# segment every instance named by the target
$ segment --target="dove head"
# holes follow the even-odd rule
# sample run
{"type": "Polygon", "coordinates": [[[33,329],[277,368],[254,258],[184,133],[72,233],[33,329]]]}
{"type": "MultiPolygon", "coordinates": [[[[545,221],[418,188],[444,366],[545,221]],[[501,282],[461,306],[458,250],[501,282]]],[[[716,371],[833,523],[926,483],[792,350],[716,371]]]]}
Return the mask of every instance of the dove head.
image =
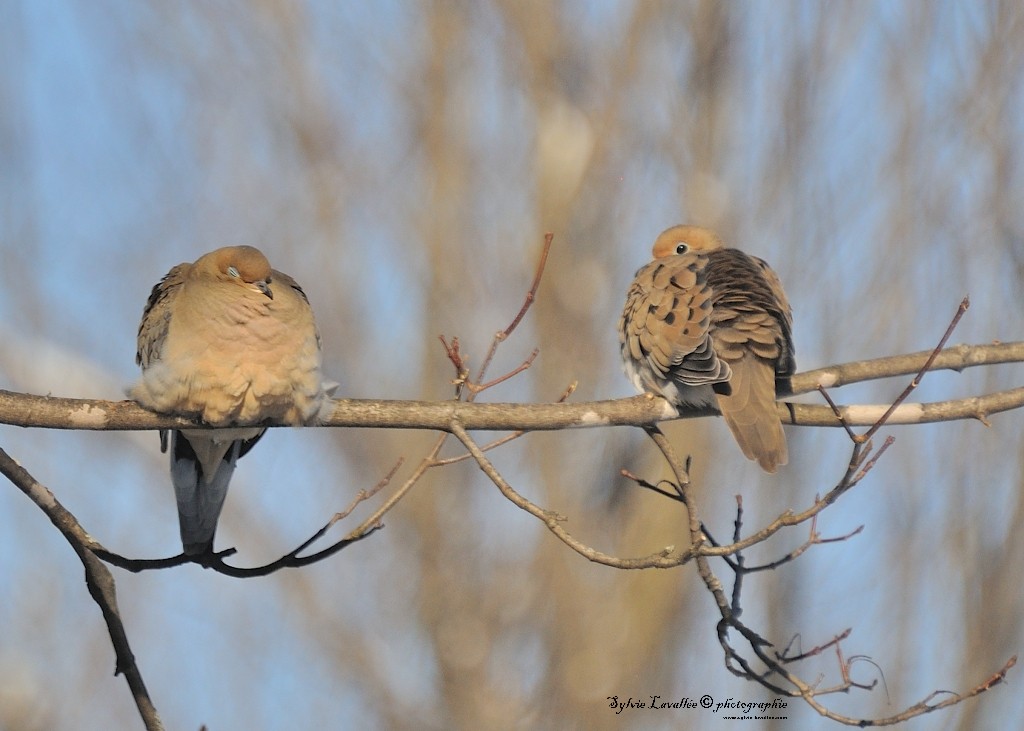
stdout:
{"type": "Polygon", "coordinates": [[[272,278],[272,269],[265,255],[256,248],[249,246],[234,246],[219,249],[205,255],[195,262],[194,267],[198,275],[211,277],[219,281],[236,284],[260,293],[273,300],[273,294],[270,288],[272,278]]]}
{"type": "Polygon", "coordinates": [[[656,240],[652,251],[654,258],[662,258],[687,253],[691,251],[708,251],[723,247],[722,242],[714,232],[702,227],[683,225],[678,225],[670,228],[661,233],[656,240]]]}

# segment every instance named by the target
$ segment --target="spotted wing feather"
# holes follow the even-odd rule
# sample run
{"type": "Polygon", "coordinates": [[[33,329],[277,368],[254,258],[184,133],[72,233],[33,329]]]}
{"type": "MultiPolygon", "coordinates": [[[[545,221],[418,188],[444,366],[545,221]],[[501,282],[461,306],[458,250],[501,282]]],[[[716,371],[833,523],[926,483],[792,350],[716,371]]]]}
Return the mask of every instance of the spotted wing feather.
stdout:
{"type": "Polygon", "coordinates": [[[706,278],[707,256],[687,254],[657,259],[639,270],[628,293],[626,304],[619,323],[620,343],[623,357],[642,390],[666,395],[666,386],[671,385],[677,390],[710,385],[725,386],[730,376],[729,367],[715,352],[710,336],[713,291],[706,278]]]}

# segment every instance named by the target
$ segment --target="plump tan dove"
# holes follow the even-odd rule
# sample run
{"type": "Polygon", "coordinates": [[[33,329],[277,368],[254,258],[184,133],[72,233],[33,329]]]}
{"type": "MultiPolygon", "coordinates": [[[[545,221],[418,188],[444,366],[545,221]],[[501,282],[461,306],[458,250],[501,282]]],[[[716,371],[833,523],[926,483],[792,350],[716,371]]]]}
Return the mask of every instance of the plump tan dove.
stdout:
{"type": "MultiPolygon", "coordinates": [[[[176,265],[151,291],[139,329],[136,361],[142,368],[142,379],[129,389],[128,395],[151,411],[200,420],[209,426],[232,428],[172,430],[169,442],[171,476],[176,494],[182,543],[187,555],[211,554],[218,519],[237,460],[252,448],[265,431],[260,425],[266,421],[298,426],[315,423],[329,387],[321,382],[320,338],[307,297],[292,278],[273,269],[259,250],[248,245],[217,249],[193,262],[176,265]]],[[[167,432],[161,432],[161,450],[168,450],[167,432]]]]}
{"type": "Polygon", "coordinates": [[[693,226],[673,226],[659,235],[653,248],[654,261],[639,269],[628,293],[618,329],[625,371],[639,391],[661,395],[677,406],[706,407],[717,405],[745,455],[770,473],[789,461],[786,442],[775,403],[777,393],[787,392],[795,366],[790,306],[776,274],[763,260],[724,246],[713,231],[693,226]]]}

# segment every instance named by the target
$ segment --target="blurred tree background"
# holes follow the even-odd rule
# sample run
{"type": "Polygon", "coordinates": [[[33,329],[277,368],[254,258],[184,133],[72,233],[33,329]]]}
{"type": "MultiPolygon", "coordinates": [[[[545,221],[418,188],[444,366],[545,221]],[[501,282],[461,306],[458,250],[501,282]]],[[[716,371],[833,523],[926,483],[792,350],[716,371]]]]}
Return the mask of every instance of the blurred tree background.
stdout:
{"type": "MultiPolygon", "coordinates": [[[[342,383],[339,395],[364,398],[451,399],[453,373],[436,336],[458,335],[475,366],[523,301],[546,230],[556,238],[537,304],[494,363],[494,376],[541,348],[533,369],[485,395],[492,400],[551,401],[578,379],[577,400],[631,395],[620,369],[615,325],[628,284],[660,230],[683,220],[716,227],[728,241],[771,262],[793,302],[799,369],[931,348],[967,292],[973,304],[952,342],[1021,340],[1024,302],[1024,8],[1018,2],[550,2],[546,0],[152,3],[3,0],[0,12],[0,388],[115,400],[135,377],[134,334],[150,287],[173,265],[227,244],[252,243],[305,287],[320,321],[327,373],[342,383]]],[[[585,562],[503,498],[471,462],[433,471],[388,517],[385,530],[314,567],[241,582],[193,567],[135,575],[117,572],[120,604],[145,680],[168,729],[383,728],[731,728],[708,711],[612,712],[608,696],[771,700],[772,695],[727,673],[715,635],[716,610],[692,568],[627,573],[585,562]]],[[[845,653],[868,655],[884,674],[884,687],[829,700],[841,713],[888,716],[939,688],[963,690],[983,680],[1024,645],[1022,415],[1011,411],[990,421],[887,428],[898,440],[865,482],[826,513],[817,528],[826,536],[866,528],[849,542],[816,547],[794,564],[747,580],[744,620],[781,646],[798,633],[806,649],[852,626],[845,653]]],[[[75,556],[42,514],[15,489],[0,489],[0,729],[133,729],[140,724],[75,556]]],[[[220,526],[218,547],[237,546],[239,565],[269,560],[296,545],[404,455],[414,464],[434,437],[423,432],[275,429],[239,466],[220,526]]],[[[513,484],[536,502],[569,516],[573,535],[608,553],[633,557],[686,541],[684,511],[618,476],[622,467],[655,480],[663,469],[651,444],[635,429],[530,434],[491,455],[513,484]]],[[[154,433],[57,432],[0,427],[0,442],[112,550],[139,558],[179,551],[172,487],[154,433]]],[[[850,444],[840,429],[789,429],[791,464],[772,477],[744,459],[719,418],[668,425],[670,438],[690,455],[707,525],[726,538],[741,493],[749,530],[827,490],[844,471],[850,444]]],[[[1004,687],[908,728],[992,729],[1024,715],[1024,695],[1004,687]]],[[[1019,366],[928,375],[915,400],[957,398],[1021,384],[1019,366]]],[[[854,386],[832,394],[842,403],[885,403],[903,390],[904,380],[854,386]]],[[[775,558],[806,539],[802,528],[752,552],[750,562],[775,558]]],[[[779,728],[804,727],[818,716],[794,700],[779,728]]],[[[803,677],[837,679],[831,655],[802,665],[803,677]]],[[[855,667],[863,682],[881,675],[866,662],[855,667]]]]}

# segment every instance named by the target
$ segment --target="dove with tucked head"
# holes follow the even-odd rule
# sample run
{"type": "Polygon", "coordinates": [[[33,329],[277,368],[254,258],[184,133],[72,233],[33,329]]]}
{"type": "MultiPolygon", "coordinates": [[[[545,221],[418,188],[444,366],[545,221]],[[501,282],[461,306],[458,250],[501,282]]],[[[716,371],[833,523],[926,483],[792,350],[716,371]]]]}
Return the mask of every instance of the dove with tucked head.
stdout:
{"type": "Polygon", "coordinates": [[[663,396],[675,406],[718,407],[744,454],[770,473],[788,461],[787,445],[775,404],[777,394],[789,390],[788,378],[795,372],[791,309],[778,277],[765,261],[733,248],[725,248],[715,232],[695,226],[673,226],[659,235],[653,248],[654,260],[639,270],[629,290],[618,328],[625,372],[639,391],[663,396]]]}
{"type": "Polygon", "coordinates": [[[266,430],[260,424],[271,422],[299,426],[315,423],[330,387],[322,383],[320,338],[307,296],[292,278],[273,269],[261,251],[247,245],[214,250],[195,261],[174,266],[151,291],[138,332],[137,362],[142,368],[142,378],[127,391],[129,396],[151,411],[199,420],[207,426],[231,428],[171,430],[160,434],[162,450],[169,449],[172,481],[176,492],[181,537],[186,555],[211,554],[216,525],[237,460],[253,447],[266,430]]]}

